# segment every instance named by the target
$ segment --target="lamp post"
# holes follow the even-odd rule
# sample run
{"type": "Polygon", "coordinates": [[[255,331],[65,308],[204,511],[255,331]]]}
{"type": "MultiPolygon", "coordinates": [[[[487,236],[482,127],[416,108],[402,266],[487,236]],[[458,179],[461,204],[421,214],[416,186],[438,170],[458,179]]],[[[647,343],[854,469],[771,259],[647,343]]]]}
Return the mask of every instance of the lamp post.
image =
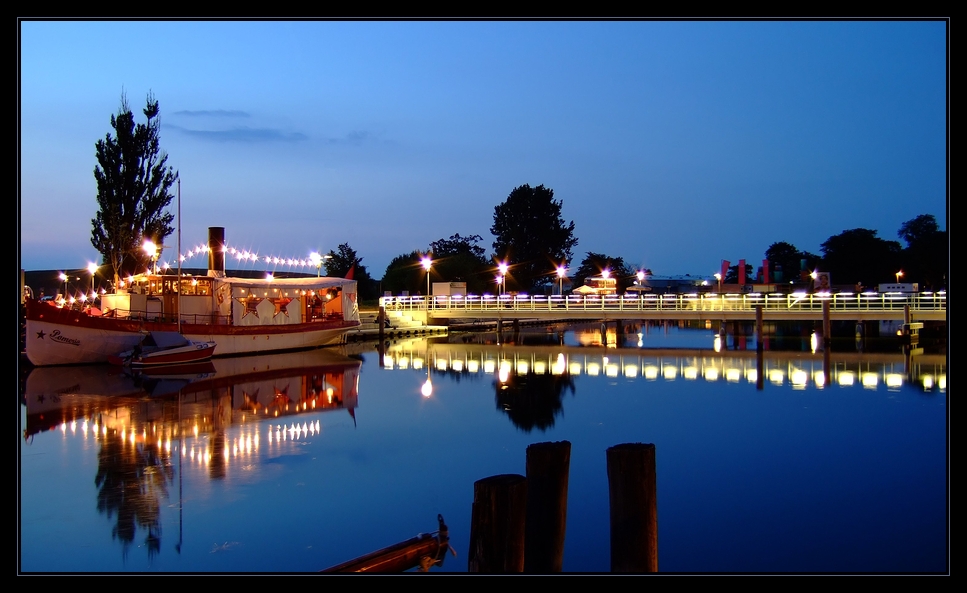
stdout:
{"type": "Polygon", "coordinates": [[[562,265],[557,267],[557,273],[559,280],[559,295],[563,296],[563,279],[566,274],[567,268],[562,265]]]}
{"type": "Polygon", "coordinates": [[[429,275],[432,264],[432,260],[428,257],[424,257],[421,261],[421,263],[426,273],[427,285],[427,289],[426,298],[427,308],[429,308],[430,290],[430,277],[429,275]]]}
{"type": "Polygon", "coordinates": [[[317,252],[310,252],[309,257],[311,262],[317,269],[317,277],[320,277],[321,275],[322,256],[317,252]]]}
{"type": "Polygon", "coordinates": [[[149,240],[145,240],[142,247],[145,253],[147,254],[151,261],[151,267],[149,271],[154,272],[154,266],[157,258],[157,254],[158,248],[153,242],[149,240]]]}
{"type": "Polygon", "coordinates": [[[96,293],[94,283],[95,285],[95,277],[98,267],[94,262],[89,263],[87,268],[91,276],[91,287],[92,301],[95,297],[96,293]]]}
{"type": "Polygon", "coordinates": [[[509,267],[505,261],[498,264],[498,269],[500,273],[500,278],[502,290],[501,293],[506,292],[506,277],[509,267]]]}
{"type": "Polygon", "coordinates": [[[717,273],[713,274],[717,281],[718,285],[718,292],[721,293],[722,289],[722,274],[717,272],[717,273]]]}
{"type": "Polygon", "coordinates": [[[902,270],[900,270],[895,274],[896,278],[896,282],[899,283],[900,279],[904,274],[902,270]]]}
{"type": "Polygon", "coordinates": [[[67,285],[68,279],[66,273],[61,272],[58,277],[60,281],[64,282],[64,291],[62,299],[66,302],[67,297],[68,283],[67,285]]]}

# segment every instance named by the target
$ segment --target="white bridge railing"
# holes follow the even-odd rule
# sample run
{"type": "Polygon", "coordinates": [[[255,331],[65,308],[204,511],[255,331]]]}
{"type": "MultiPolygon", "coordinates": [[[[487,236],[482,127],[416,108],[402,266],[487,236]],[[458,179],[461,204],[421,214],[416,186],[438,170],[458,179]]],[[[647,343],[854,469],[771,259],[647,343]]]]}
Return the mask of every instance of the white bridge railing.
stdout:
{"type": "Polygon", "coordinates": [[[783,312],[820,312],[827,301],[831,311],[851,312],[902,311],[907,305],[911,311],[946,311],[946,292],[912,294],[869,293],[716,294],[678,294],[627,296],[612,295],[564,296],[479,295],[426,297],[420,296],[392,296],[380,298],[380,305],[388,311],[432,311],[443,317],[444,313],[495,312],[503,311],[544,313],[551,312],[583,312],[606,311],[681,312],[752,312],[760,304],[764,311],[783,312]]]}

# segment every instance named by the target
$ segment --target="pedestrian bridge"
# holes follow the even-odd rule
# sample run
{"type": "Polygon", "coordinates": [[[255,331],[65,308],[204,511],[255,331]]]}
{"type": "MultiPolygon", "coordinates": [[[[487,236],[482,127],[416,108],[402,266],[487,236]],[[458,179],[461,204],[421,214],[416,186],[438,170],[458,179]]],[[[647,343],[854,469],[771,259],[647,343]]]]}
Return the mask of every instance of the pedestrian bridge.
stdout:
{"type": "Polygon", "coordinates": [[[424,297],[420,296],[389,296],[380,298],[380,306],[389,312],[399,311],[428,323],[457,319],[502,320],[528,319],[565,320],[611,319],[616,320],[693,320],[754,321],[760,307],[763,321],[793,321],[822,320],[827,309],[830,320],[854,321],[895,320],[911,322],[947,321],[946,291],[914,294],[892,293],[813,293],[679,294],[628,296],[611,295],[563,296],[481,295],[424,297]]]}

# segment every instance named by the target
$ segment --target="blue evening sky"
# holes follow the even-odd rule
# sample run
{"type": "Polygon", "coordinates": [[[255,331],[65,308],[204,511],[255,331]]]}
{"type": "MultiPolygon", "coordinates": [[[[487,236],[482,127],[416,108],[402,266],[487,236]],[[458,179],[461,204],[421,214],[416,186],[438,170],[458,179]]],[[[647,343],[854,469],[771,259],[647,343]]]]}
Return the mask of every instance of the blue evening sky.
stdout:
{"type": "MultiPolygon", "coordinates": [[[[89,240],[96,204],[94,143],[108,133],[123,90],[140,122],[146,94],[152,91],[161,105],[161,145],[182,177],[182,251],[206,241],[208,226],[224,226],[229,245],[272,256],[299,258],[349,242],[377,280],[392,258],[453,234],[482,235],[489,254],[494,209],[518,184],[546,185],[563,204],[563,217],[576,223],[575,267],[588,251],[610,254],[660,274],[713,274],[723,259],[759,264],[770,244],[782,240],[819,255],[821,242],[844,230],[864,226],[893,241],[900,224],[920,214],[932,214],[947,228],[947,21],[403,22],[21,21],[20,27],[20,267],[27,269],[82,268],[98,257],[89,240]]],[[[162,259],[174,262],[176,235],[170,236],[162,259]]]]}

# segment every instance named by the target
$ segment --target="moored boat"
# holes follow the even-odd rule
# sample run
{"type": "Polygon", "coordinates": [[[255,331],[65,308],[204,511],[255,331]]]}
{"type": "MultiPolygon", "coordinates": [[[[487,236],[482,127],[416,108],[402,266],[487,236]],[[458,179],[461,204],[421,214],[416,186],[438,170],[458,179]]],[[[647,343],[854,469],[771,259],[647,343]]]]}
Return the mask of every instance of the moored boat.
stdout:
{"type": "Polygon", "coordinates": [[[36,366],[105,362],[135,348],[145,332],[180,332],[188,340],[198,343],[215,342],[215,356],[222,356],[304,349],[343,343],[347,331],[359,325],[356,281],[344,278],[314,277],[273,279],[236,278],[225,276],[223,228],[212,228],[209,240],[208,275],[143,274],[130,279],[123,289],[100,297],[100,308],[77,311],[30,299],[26,300],[26,356],[36,366]]]}
{"type": "Polygon", "coordinates": [[[188,339],[178,332],[158,331],[147,333],[139,343],[131,350],[123,352],[118,355],[109,356],[108,361],[112,364],[136,368],[167,365],[178,365],[205,361],[211,358],[216,346],[216,342],[196,342],[188,339]]]}

